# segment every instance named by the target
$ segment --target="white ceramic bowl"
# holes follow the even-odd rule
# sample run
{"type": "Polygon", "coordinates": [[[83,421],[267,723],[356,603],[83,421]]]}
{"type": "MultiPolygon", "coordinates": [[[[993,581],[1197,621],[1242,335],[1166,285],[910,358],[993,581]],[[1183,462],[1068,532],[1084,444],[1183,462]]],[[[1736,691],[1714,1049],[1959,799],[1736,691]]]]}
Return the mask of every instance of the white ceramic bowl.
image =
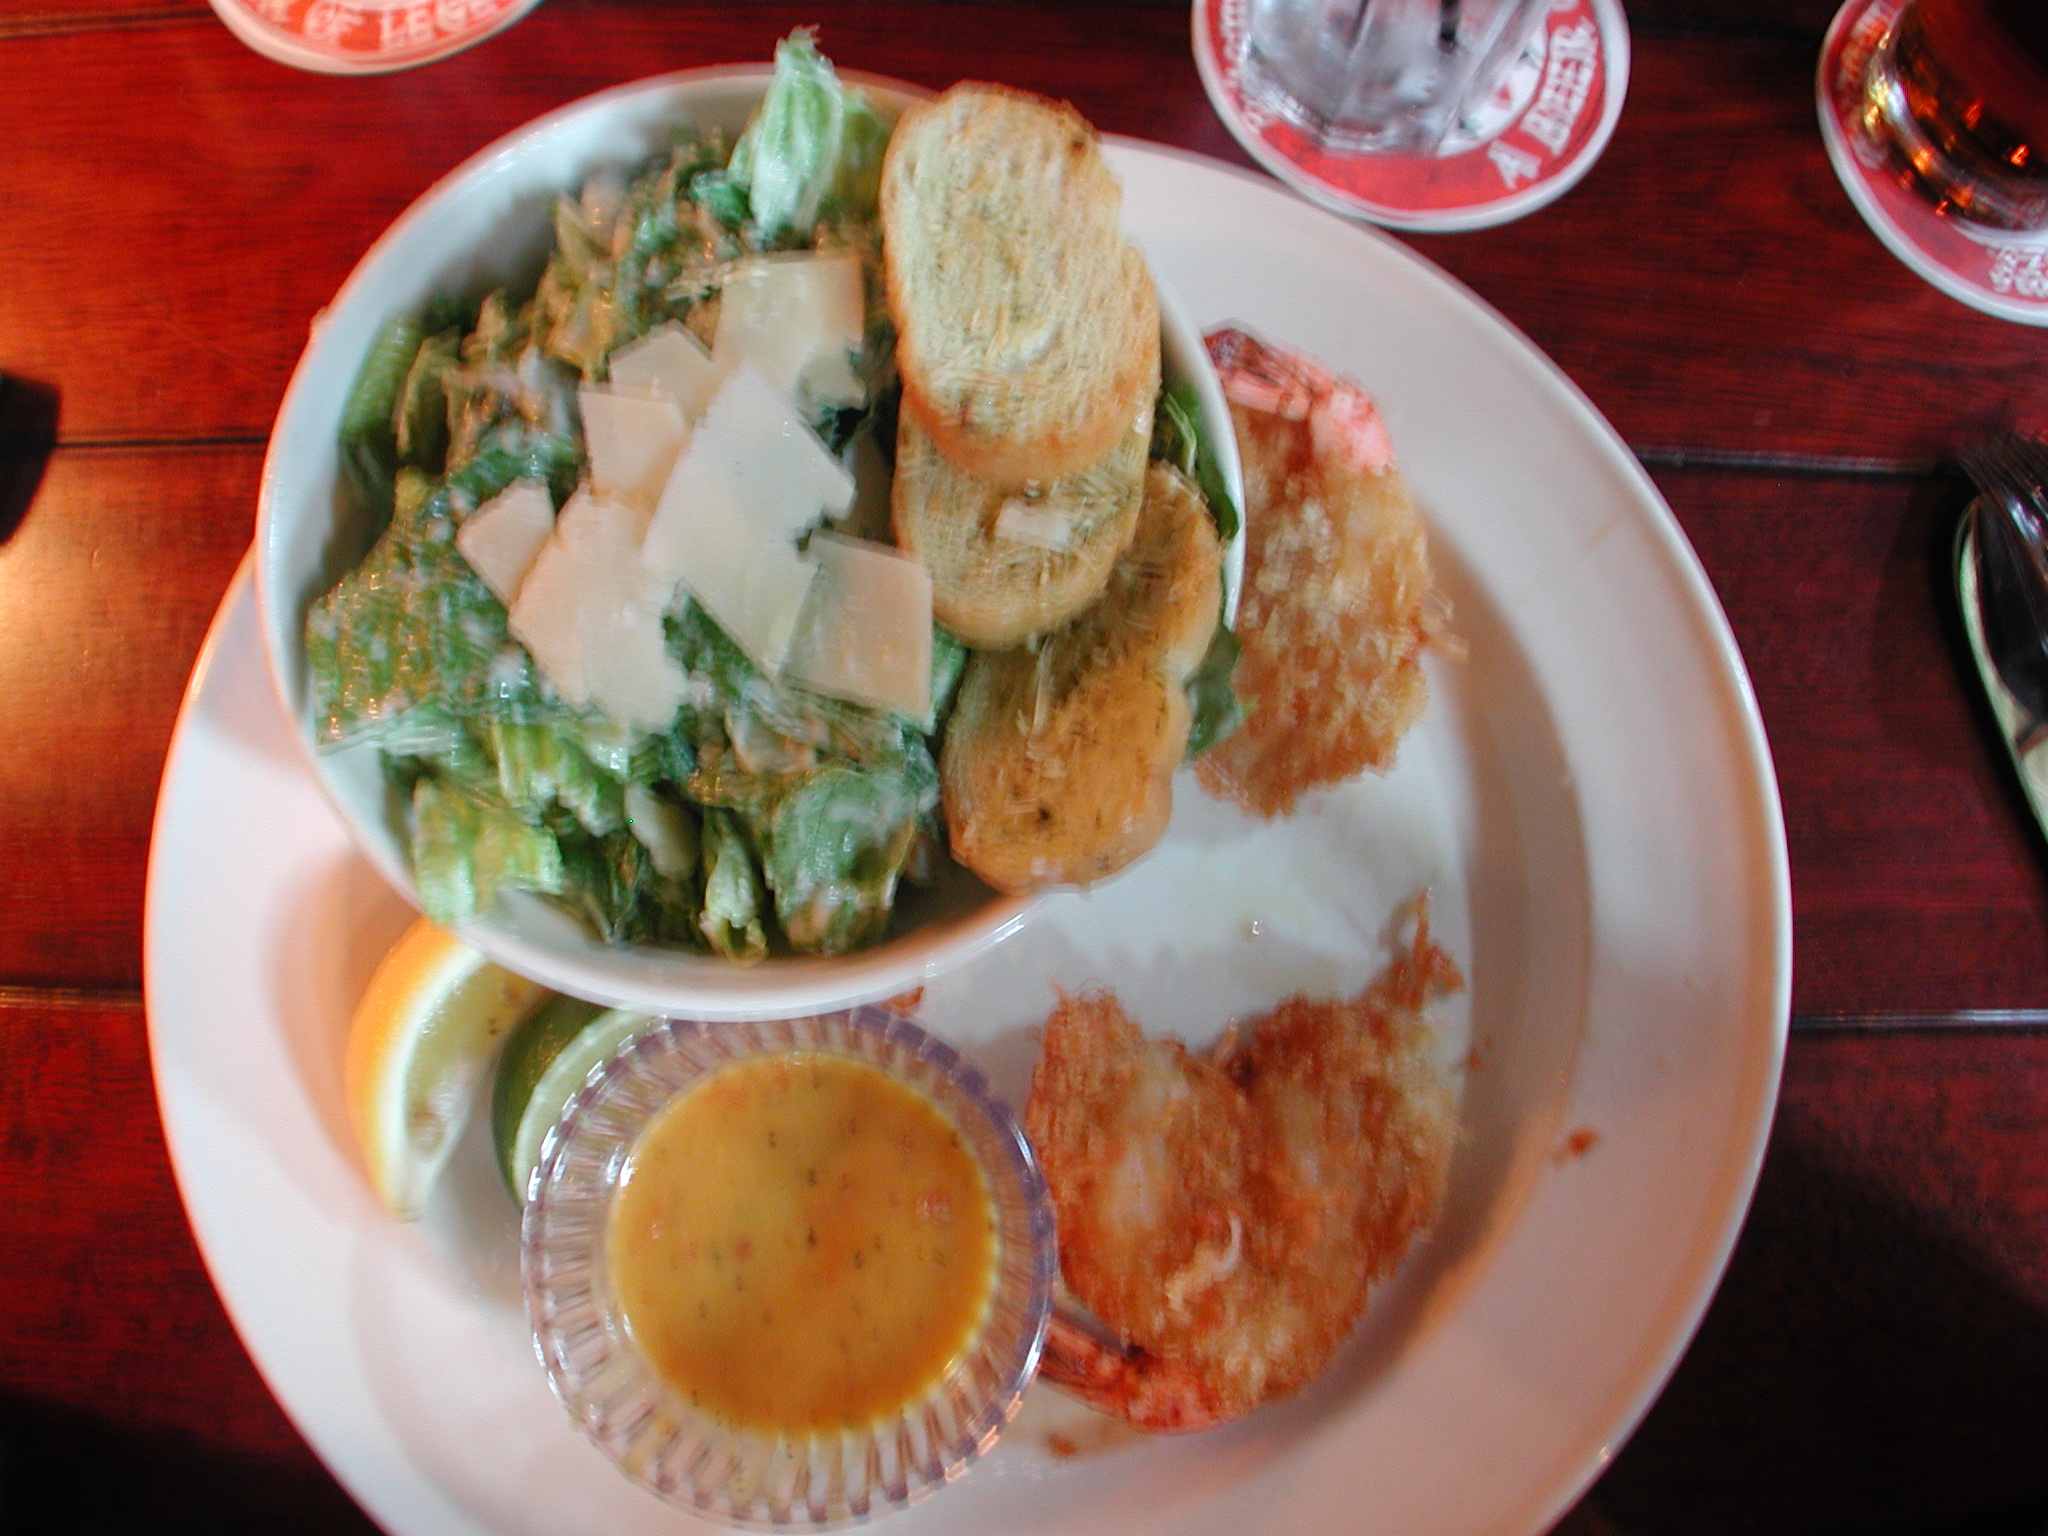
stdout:
{"type": "MultiPolygon", "coordinates": [[[[681,72],[615,88],[546,115],[477,154],[421,197],[368,252],[315,323],[273,429],[260,488],[255,565],[264,643],[272,677],[325,793],[377,871],[417,905],[401,808],[387,788],[374,747],[314,752],[302,634],[307,607],[351,566],[375,535],[342,492],[337,438],[342,407],[377,330],[389,316],[418,312],[438,294],[531,290],[551,245],[549,206],[599,168],[630,166],[660,151],[680,123],[739,132],[770,78],[766,64],[681,72]]],[[[569,915],[529,892],[509,893],[462,936],[502,964],[562,991],[617,1007],[706,1018],[745,1018],[817,1012],[902,992],[987,950],[1030,920],[1038,898],[998,895],[963,870],[951,868],[931,888],[899,888],[897,932],[878,945],[843,956],[776,957],[750,967],[680,950],[605,946],[569,915]]],[[[1161,293],[1166,373],[1194,382],[1229,485],[1241,500],[1241,481],[1226,406],[1199,337],[1169,295],[1161,293]]],[[[848,73],[883,108],[899,110],[924,93],[900,83],[848,73]]],[[[1243,559],[1241,538],[1230,551],[1229,582],[1235,593],[1243,559]]]]}

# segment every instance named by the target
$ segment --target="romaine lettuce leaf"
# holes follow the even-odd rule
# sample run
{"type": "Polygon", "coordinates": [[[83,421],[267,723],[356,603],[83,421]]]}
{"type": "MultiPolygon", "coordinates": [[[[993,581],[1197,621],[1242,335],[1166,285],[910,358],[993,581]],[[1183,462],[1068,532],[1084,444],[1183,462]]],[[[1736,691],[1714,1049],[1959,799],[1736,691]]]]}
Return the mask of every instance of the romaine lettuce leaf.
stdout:
{"type": "Polygon", "coordinates": [[[937,798],[910,773],[859,769],[847,764],[828,764],[804,776],[776,802],[763,839],[763,870],[774,894],[778,920],[793,949],[841,953],[875,940],[886,930],[897,880],[918,833],[921,815],[937,798]]]}
{"type": "MultiPolygon", "coordinates": [[[[1198,397],[1192,385],[1184,381],[1163,388],[1155,405],[1152,457],[1165,460],[1197,481],[1222,540],[1227,544],[1241,528],[1241,517],[1224,481],[1221,466],[1202,424],[1198,397]]],[[[1231,683],[1242,645],[1220,618],[1201,664],[1185,686],[1194,715],[1185,756],[1190,761],[1232,733],[1242,721],[1243,710],[1231,683]]]]}
{"type": "Polygon", "coordinates": [[[529,822],[538,823],[551,804],[568,810],[584,830],[599,837],[624,827],[623,784],[601,770],[579,746],[573,723],[524,723],[492,720],[485,723],[485,739],[495,763],[497,789],[505,803],[529,822]]]}
{"type": "Polygon", "coordinates": [[[430,920],[446,928],[467,922],[488,907],[501,887],[523,888],[553,895],[564,888],[564,870],[558,841],[543,828],[529,825],[506,807],[466,794],[430,774],[415,784],[412,807],[414,876],[423,907],[430,920]]]}
{"type": "Polygon", "coordinates": [[[572,366],[584,380],[602,377],[609,353],[666,320],[684,318],[692,307],[715,291],[720,266],[745,251],[740,237],[715,213],[691,200],[690,189],[708,177],[721,176],[725,146],[720,135],[685,135],[671,152],[648,167],[622,188],[615,178],[594,178],[580,198],[558,198],[555,206],[556,250],[544,272],[533,305],[533,331],[549,355],[572,366]]]}
{"type": "Polygon", "coordinates": [[[1242,706],[1232,687],[1232,676],[1243,649],[1235,634],[1219,620],[1203,659],[1186,686],[1193,718],[1184,758],[1190,761],[1234,732],[1244,718],[1242,706]]]}
{"type": "Polygon", "coordinates": [[[306,649],[317,743],[324,748],[371,740],[393,753],[418,753],[445,742],[448,718],[533,719],[562,711],[545,696],[523,650],[510,637],[506,609],[469,565],[454,542],[459,518],[519,478],[549,478],[573,446],[553,437],[534,437],[517,422],[502,424],[471,463],[437,488],[415,469],[402,469],[395,482],[392,520],[365,560],[308,611],[306,649]]]}
{"type": "Polygon", "coordinates": [[[961,641],[934,621],[932,633],[931,679],[932,721],[929,729],[935,733],[943,724],[950,711],[968,659],[968,647],[961,641]]]}
{"type": "Polygon", "coordinates": [[[734,813],[714,807],[704,810],[702,827],[703,903],[699,921],[702,933],[713,951],[729,959],[751,963],[767,956],[767,937],[762,911],[761,879],[740,820],[734,813]]]}
{"type": "Polygon", "coordinates": [[[460,364],[460,332],[450,329],[425,337],[411,362],[394,408],[394,439],[398,461],[434,476],[443,473],[449,436],[448,381],[460,364]]]}
{"type": "Polygon", "coordinates": [[[343,407],[339,438],[343,470],[357,501],[375,516],[389,515],[397,460],[393,417],[408,371],[421,343],[420,328],[410,317],[391,317],[380,327],[343,407]]]}
{"type": "Polygon", "coordinates": [[[633,748],[628,763],[627,782],[645,785],[666,784],[681,785],[696,769],[696,755],[691,739],[680,724],[668,731],[645,736],[633,748]]]}
{"type": "Polygon", "coordinates": [[[695,879],[680,880],[660,875],[647,848],[628,830],[621,829],[596,838],[572,829],[560,839],[564,872],[559,903],[581,916],[607,944],[676,944],[700,947],[698,898],[695,879]]]}
{"type": "Polygon", "coordinates": [[[859,90],[842,87],[830,62],[817,52],[813,31],[801,28],[777,44],[773,78],[761,106],[736,145],[727,173],[732,183],[746,192],[753,217],[764,245],[808,244],[820,223],[866,223],[876,218],[882,161],[892,126],[859,90]]]}
{"type": "Polygon", "coordinates": [[[1162,389],[1156,403],[1151,457],[1167,460],[1195,481],[1202,491],[1219,534],[1226,544],[1235,537],[1241,525],[1240,513],[1223,478],[1220,463],[1202,425],[1198,398],[1193,385],[1182,380],[1162,389]]]}

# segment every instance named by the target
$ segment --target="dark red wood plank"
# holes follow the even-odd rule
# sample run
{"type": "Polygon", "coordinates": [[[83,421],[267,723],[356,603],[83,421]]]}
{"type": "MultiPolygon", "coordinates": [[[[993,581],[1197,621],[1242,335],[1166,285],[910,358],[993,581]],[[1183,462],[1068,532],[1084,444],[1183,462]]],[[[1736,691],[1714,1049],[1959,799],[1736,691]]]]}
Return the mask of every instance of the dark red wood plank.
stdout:
{"type": "Polygon", "coordinates": [[[0,664],[0,983],[134,989],[140,982],[140,920],[148,840],[158,778],[177,707],[211,615],[252,535],[259,453],[246,448],[57,452],[23,521],[0,546],[0,613],[7,617],[0,664]]]}
{"type": "Polygon", "coordinates": [[[1943,482],[1662,471],[1657,476],[1717,588],[1749,667],[1775,757],[1790,850],[1795,914],[1794,1012],[1927,1010],[2048,1005],[2048,858],[1979,698],[1955,614],[1950,559],[1959,488],[1943,482]]]}
{"type": "MultiPolygon", "coordinates": [[[[151,33],[0,38],[0,61],[17,95],[12,168],[39,195],[12,209],[11,303],[0,311],[0,360],[62,389],[68,438],[263,435],[311,319],[362,250],[413,197],[468,154],[535,114],[605,85],[674,67],[766,56],[775,38],[800,21],[821,21],[825,47],[843,63],[935,85],[980,72],[1069,97],[1102,126],[1243,160],[1207,105],[1189,57],[1186,17],[1175,7],[867,5],[648,6],[617,0],[550,0],[515,28],[455,59],[404,75],[338,80],[296,73],[251,54],[217,25],[171,24],[151,33]],[[140,101],[189,102],[189,111],[138,113],[140,101]]],[[[1996,419],[2048,425],[2048,335],[1975,315],[1906,273],[1861,225],[1826,165],[1813,115],[1811,41],[1656,29],[1639,36],[1628,108],[1615,141],[1587,181],[1552,208],[1497,230],[1415,240],[1549,349],[1639,448],[1684,453],[1795,455],[1920,464],[1996,419]]]]}
{"type": "Polygon", "coordinates": [[[1639,452],[1817,456],[1891,465],[1929,463],[1999,423],[2048,428],[2048,332],[1982,316],[1920,281],[1877,242],[1842,192],[1819,139],[1813,95],[1815,49],[1803,42],[1658,34],[1637,48],[1628,101],[1612,144],[1581,185],[1544,211],[1492,230],[1411,242],[1499,306],[1582,385],[1639,452]]]}
{"type": "MultiPolygon", "coordinates": [[[[1632,27],[1638,30],[1709,30],[1763,36],[1808,36],[1817,41],[1836,10],[1835,0],[1625,0],[1624,7],[1632,27]]],[[[78,31],[179,17],[214,20],[211,7],[186,0],[101,0],[88,6],[77,0],[0,0],[0,28],[17,33],[78,31]]],[[[1093,0],[1129,8],[1145,7],[1186,12],[1187,0],[1093,0]]],[[[736,8],[755,0],[731,0],[736,8]]],[[[961,5],[980,0],[954,0],[961,5]]]]}
{"type": "Polygon", "coordinates": [[[1840,6],[1840,0],[1623,0],[1624,10],[1634,31],[1712,31],[1739,35],[1808,38],[1816,45],[1840,6]]]}
{"type": "Polygon", "coordinates": [[[0,1000],[0,1135],[9,1163],[8,1221],[0,1224],[0,1266],[10,1279],[0,1297],[0,1461],[0,1529],[370,1532],[375,1529],[335,1485],[279,1409],[236,1339],[194,1247],[167,1161],[149,1075],[144,1018],[139,1004],[80,1004],[9,997],[0,1000]]]}
{"type": "Polygon", "coordinates": [[[806,21],[822,21],[825,45],[845,64],[943,86],[972,65],[1000,60],[1007,79],[1071,95],[1109,129],[1148,132],[1221,150],[1227,143],[1194,78],[1184,14],[1164,9],[922,6],[884,12],[838,0],[825,6],[647,6],[555,0],[500,37],[424,71],[342,80],[292,71],[249,52],[219,25],[176,24],[148,33],[0,37],[0,66],[17,85],[12,176],[39,194],[11,209],[10,303],[0,310],[0,357],[5,367],[59,388],[67,439],[265,434],[310,322],[369,244],[410,201],[468,155],[539,113],[611,84],[675,68],[769,57],[776,39],[806,21]],[[135,111],[138,101],[185,101],[198,108],[168,114],[135,111]]]}
{"type": "Polygon", "coordinates": [[[50,35],[95,30],[119,29],[175,21],[200,21],[220,25],[210,5],[189,0],[103,0],[89,5],[77,0],[0,0],[0,36],[50,35]]]}

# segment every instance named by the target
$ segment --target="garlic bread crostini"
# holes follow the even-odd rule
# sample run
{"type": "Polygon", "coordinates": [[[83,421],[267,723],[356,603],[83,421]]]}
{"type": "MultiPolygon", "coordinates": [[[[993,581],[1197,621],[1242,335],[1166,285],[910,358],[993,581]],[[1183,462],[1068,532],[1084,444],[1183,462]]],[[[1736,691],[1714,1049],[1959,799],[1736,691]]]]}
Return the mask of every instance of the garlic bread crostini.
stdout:
{"type": "Polygon", "coordinates": [[[1094,605],[1025,648],[975,652],[968,663],[940,757],[943,799],[953,856],[992,886],[1007,891],[1093,883],[1125,867],[1156,844],[1172,814],[1171,780],[1185,753],[1192,716],[1185,685],[1200,664],[1220,617],[1222,546],[1204,499],[1192,480],[1156,461],[1148,467],[1137,530],[1094,605]]]}
{"type": "Polygon", "coordinates": [[[1151,401],[1159,384],[1160,336],[1157,299],[1145,260],[1120,232],[1121,191],[1091,126],[1071,106],[1005,87],[965,81],[904,114],[889,145],[881,185],[887,301],[896,326],[904,412],[914,417],[954,466],[1004,489],[1057,480],[1103,460],[1151,401]]]}
{"type": "Polygon", "coordinates": [[[1152,410],[1149,399],[1130,428],[1102,460],[1070,476],[1017,490],[1005,490],[954,467],[907,411],[900,415],[891,508],[895,542],[901,550],[923,561],[932,576],[934,617],[971,648],[1000,648],[1021,643],[1075,616],[1099,595],[1137,527],[1151,436],[1152,410]]]}

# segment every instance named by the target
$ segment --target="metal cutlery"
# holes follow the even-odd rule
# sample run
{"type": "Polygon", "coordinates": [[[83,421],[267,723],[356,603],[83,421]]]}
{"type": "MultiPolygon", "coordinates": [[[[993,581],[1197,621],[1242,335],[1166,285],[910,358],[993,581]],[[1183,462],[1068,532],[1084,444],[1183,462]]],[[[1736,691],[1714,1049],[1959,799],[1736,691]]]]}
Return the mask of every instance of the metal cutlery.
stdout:
{"type": "Polygon", "coordinates": [[[2023,714],[2011,744],[2022,758],[2048,737],[2048,446],[2019,434],[2008,434],[1962,450],[1958,461],[1983,494],[1969,508],[1974,549],[1977,609],[1985,650],[1998,679],[2023,714]]]}

